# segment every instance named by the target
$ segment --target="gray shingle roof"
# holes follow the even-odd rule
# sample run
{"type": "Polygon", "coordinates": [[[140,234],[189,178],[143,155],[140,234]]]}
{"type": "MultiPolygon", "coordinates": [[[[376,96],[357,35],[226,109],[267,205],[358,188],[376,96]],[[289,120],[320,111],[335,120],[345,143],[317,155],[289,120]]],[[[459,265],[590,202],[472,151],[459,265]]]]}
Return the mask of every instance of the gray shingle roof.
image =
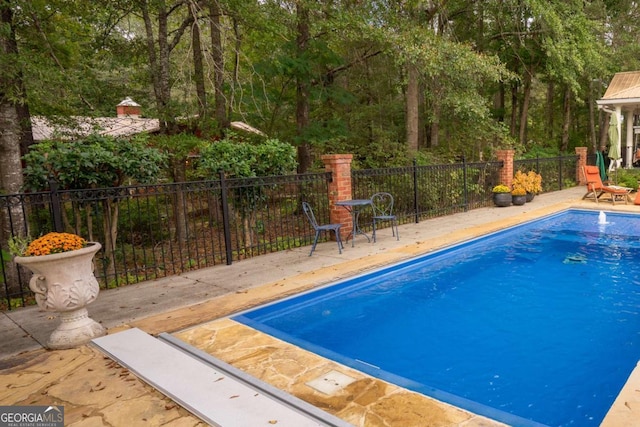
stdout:
{"type": "Polygon", "coordinates": [[[152,133],[159,130],[159,119],[132,117],[104,117],[100,118],[78,117],[73,117],[69,118],[72,124],[68,125],[57,124],[43,117],[31,117],[32,123],[33,136],[35,141],[40,141],[55,138],[71,139],[88,135],[94,133],[116,137],[125,137],[144,132],[152,133]]]}

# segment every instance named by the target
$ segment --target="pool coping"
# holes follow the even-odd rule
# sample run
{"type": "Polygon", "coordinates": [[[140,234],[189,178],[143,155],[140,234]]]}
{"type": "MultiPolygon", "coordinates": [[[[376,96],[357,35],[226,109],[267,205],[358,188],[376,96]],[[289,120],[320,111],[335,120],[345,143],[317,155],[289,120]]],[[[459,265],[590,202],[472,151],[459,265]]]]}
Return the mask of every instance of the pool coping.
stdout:
{"type": "MultiPolygon", "coordinates": [[[[434,251],[532,220],[573,208],[577,209],[619,211],[638,213],[638,208],[633,205],[609,205],[571,200],[525,212],[521,215],[453,231],[428,241],[418,242],[379,253],[287,277],[230,295],[224,295],[188,308],[181,309],[133,322],[130,324],[155,334],[168,331],[179,332],[211,320],[226,318],[245,310],[324,285],[337,280],[434,251]]],[[[640,415],[640,366],[636,366],[602,423],[602,426],[630,425],[629,420],[637,420],[640,415]]]]}

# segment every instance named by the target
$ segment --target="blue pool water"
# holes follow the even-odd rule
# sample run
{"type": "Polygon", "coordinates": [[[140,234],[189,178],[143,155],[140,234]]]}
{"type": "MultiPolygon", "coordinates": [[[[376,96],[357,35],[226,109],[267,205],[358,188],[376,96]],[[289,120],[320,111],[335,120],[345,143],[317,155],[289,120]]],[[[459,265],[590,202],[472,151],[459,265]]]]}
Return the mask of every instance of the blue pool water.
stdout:
{"type": "Polygon", "coordinates": [[[238,315],[236,320],[361,371],[511,425],[598,426],[640,358],[640,215],[607,213],[607,224],[598,224],[598,212],[571,210],[430,254],[238,315]]]}

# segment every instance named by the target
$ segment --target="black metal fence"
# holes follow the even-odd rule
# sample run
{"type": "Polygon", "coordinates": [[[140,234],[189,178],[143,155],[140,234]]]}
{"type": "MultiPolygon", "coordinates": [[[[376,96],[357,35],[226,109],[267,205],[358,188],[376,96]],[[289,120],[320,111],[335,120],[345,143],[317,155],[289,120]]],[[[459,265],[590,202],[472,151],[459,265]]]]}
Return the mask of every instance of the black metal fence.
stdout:
{"type": "MultiPolygon", "coordinates": [[[[399,223],[418,222],[422,219],[431,218],[491,205],[492,188],[499,183],[499,172],[502,167],[502,161],[479,163],[468,163],[464,162],[455,164],[420,166],[365,170],[356,170],[352,172],[354,198],[367,198],[376,192],[382,191],[391,193],[395,200],[394,210],[399,223]]],[[[360,219],[365,229],[369,222],[365,211],[360,219]]]]}
{"type": "Polygon", "coordinates": [[[532,170],[540,174],[543,178],[542,182],[543,192],[554,191],[572,187],[577,185],[576,176],[576,172],[578,161],[578,157],[573,155],[571,156],[564,156],[549,158],[539,158],[520,160],[514,160],[514,173],[517,171],[527,172],[532,170]]]}
{"type": "MultiPolygon", "coordinates": [[[[53,184],[49,192],[0,195],[0,261],[0,309],[9,309],[32,303],[32,294],[28,287],[29,273],[11,262],[7,237],[30,235],[36,237],[51,231],[67,231],[101,243],[104,247],[95,258],[96,276],[102,288],[110,288],[182,273],[187,271],[245,259],[264,254],[309,245],[315,235],[301,209],[301,200],[310,202],[320,222],[329,222],[328,184],[332,174],[324,173],[237,179],[225,179],[223,173],[218,180],[155,185],[142,185],[114,188],[58,191],[53,184]]],[[[396,197],[395,211],[401,224],[491,205],[491,188],[497,184],[501,162],[463,163],[352,171],[353,198],[368,198],[377,191],[388,191],[396,197]]],[[[571,171],[575,175],[576,156],[518,161],[518,168],[535,170],[543,174],[544,192],[569,187],[571,171]]],[[[361,223],[366,229],[370,225],[365,213],[361,223]]]]}

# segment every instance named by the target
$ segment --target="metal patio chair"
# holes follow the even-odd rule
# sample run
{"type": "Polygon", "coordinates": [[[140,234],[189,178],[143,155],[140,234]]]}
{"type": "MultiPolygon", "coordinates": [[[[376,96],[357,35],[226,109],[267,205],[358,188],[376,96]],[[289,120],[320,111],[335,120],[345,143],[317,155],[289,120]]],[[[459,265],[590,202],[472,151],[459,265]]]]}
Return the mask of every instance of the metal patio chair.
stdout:
{"type": "Polygon", "coordinates": [[[374,244],[376,241],[376,225],[380,222],[391,222],[392,235],[396,237],[399,241],[399,236],[397,218],[393,213],[394,199],[390,193],[384,192],[377,192],[371,198],[371,202],[373,210],[373,230],[372,234],[374,244]]]}
{"type": "Polygon", "coordinates": [[[340,234],[340,229],[342,225],[338,223],[332,224],[327,224],[319,225],[315,217],[313,210],[310,205],[310,204],[306,202],[302,202],[303,210],[309,221],[315,231],[315,237],[309,256],[311,256],[315,249],[319,238],[320,232],[324,231],[329,232],[334,231],[340,254],[342,250],[343,246],[340,234]]]}

